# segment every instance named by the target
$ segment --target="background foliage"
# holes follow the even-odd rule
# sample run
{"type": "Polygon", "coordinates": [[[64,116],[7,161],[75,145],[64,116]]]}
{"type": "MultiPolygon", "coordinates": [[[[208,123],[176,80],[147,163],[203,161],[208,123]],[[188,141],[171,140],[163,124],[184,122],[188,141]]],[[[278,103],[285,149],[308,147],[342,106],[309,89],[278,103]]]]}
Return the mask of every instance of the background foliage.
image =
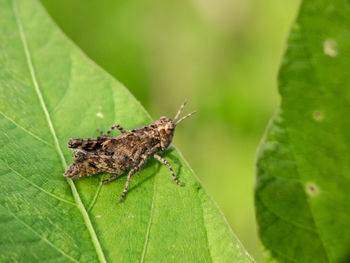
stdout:
{"type": "Polygon", "coordinates": [[[147,1],[135,0],[124,1],[104,0],[96,1],[74,0],[41,0],[52,16],[65,33],[75,42],[96,62],[123,82],[142,103],[154,118],[163,115],[172,116],[185,97],[189,100],[188,108],[198,109],[199,114],[187,122],[185,127],[179,127],[174,142],[182,151],[210,193],[219,204],[232,227],[248,250],[258,262],[262,261],[259,249],[254,212],[253,195],[255,152],[268,120],[278,105],[278,99],[276,77],[287,34],[298,8],[299,0],[286,1],[268,0],[220,0],[216,1],[202,0],[172,0],[168,1],[154,0],[147,1]]]}
{"type": "Polygon", "coordinates": [[[288,39],[287,48],[280,71],[278,84],[282,102],[279,110],[272,119],[258,154],[257,171],[256,203],[260,237],[265,247],[270,251],[273,261],[306,263],[311,262],[332,262],[341,263],[350,262],[350,161],[349,137],[350,129],[349,115],[350,109],[349,74],[350,62],[350,16],[350,2],[345,0],[304,0],[301,6],[299,14],[288,39]]]}

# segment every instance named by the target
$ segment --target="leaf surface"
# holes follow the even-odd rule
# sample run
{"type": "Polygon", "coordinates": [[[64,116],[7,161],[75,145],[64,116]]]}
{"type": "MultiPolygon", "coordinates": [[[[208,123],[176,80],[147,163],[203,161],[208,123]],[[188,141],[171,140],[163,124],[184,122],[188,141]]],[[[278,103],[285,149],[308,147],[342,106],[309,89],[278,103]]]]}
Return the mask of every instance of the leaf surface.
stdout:
{"type": "Polygon", "coordinates": [[[281,262],[335,262],[344,263],[350,261],[350,121],[350,88],[348,71],[350,67],[350,16],[350,3],[344,0],[329,1],[321,0],[306,0],[302,3],[299,15],[289,37],[287,50],[285,54],[279,76],[279,90],[282,97],[281,107],[271,121],[258,154],[257,167],[256,207],[260,238],[274,261],[281,262]]]}
{"type": "Polygon", "coordinates": [[[108,129],[117,120],[126,130],[147,124],[152,120],[143,108],[123,86],[92,62],[63,35],[50,19],[43,8],[34,0],[0,0],[0,7],[0,214],[0,262],[201,262],[251,262],[250,257],[231,231],[215,204],[206,193],[179,152],[173,147],[162,155],[173,164],[176,173],[186,187],[180,188],[172,180],[168,169],[151,159],[144,169],[132,178],[128,194],[122,205],[116,203],[125,185],[125,176],[100,188],[99,183],[106,175],[95,176],[73,181],[62,176],[67,166],[72,160],[72,152],[67,146],[68,139],[72,137],[88,138],[97,136],[96,128],[108,129]]]}

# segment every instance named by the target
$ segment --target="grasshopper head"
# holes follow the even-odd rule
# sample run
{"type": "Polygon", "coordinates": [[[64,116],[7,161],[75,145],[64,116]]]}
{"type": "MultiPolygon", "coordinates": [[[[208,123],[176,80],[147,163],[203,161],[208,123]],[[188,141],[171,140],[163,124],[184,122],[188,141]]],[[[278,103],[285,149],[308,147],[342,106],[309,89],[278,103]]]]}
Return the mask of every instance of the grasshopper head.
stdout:
{"type": "Polygon", "coordinates": [[[157,125],[157,129],[159,133],[161,146],[162,151],[166,150],[169,146],[171,143],[173,138],[174,132],[176,126],[174,122],[174,121],[167,117],[162,116],[159,120],[158,120],[154,123],[157,125]]]}
{"type": "Polygon", "coordinates": [[[184,116],[177,121],[176,121],[183,109],[186,104],[186,100],[180,107],[174,119],[174,120],[164,116],[159,119],[155,123],[157,126],[161,141],[161,147],[162,151],[166,150],[168,148],[172,141],[175,129],[176,126],[182,121],[187,118],[196,113],[196,111],[191,112],[191,113],[184,116]]]}

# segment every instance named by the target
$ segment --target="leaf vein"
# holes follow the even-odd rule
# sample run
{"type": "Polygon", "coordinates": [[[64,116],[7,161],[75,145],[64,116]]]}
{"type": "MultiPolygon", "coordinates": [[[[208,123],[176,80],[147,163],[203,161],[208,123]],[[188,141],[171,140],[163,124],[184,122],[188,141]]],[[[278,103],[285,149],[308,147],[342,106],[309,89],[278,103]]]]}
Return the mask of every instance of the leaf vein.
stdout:
{"type": "Polygon", "coordinates": [[[7,165],[8,168],[14,173],[19,176],[27,182],[35,187],[46,194],[56,199],[71,205],[76,206],[76,204],[72,202],[58,196],[44,189],[38,185],[34,183],[18,172],[9,166],[7,165]]]}
{"type": "Polygon", "coordinates": [[[273,211],[260,197],[260,200],[263,206],[271,213],[281,220],[285,222],[298,228],[304,229],[304,230],[315,233],[317,236],[317,231],[311,228],[309,228],[300,224],[296,223],[285,218],[280,215],[277,212],[273,211]]]}
{"type": "MultiPolygon", "coordinates": [[[[57,110],[59,110],[60,109],[62,104],[65,100],[68,95],[71,88],[71,81],[70,79],[68,87],[65,90],[63,95],[57,103],[54,109],[49,113],[54,114],[55,114],[57,110]]],[[[71,75],[72,66],[71,64],[70,67],[70,73],[71,75]]]]}
{"type": "MultiPolygon", "coordinates": [[[[302,44],[300,49],[304,49],[306,56],[306,62],[312,71],[313,74],[318,85],[320,83],[318,80],[319,78],[316,71],[315,67],[312,61],[312,56],[310,51],[306,44],[302,44]]],[[[325,242],[321,237],[321,235],[317,227],[317,225],[315,217],[312,212],[311,206],[308,200],[307,196],[305,196],[305,199],[308,206],[310,210],[310,212],[312,216],[313,221],[316,227],[317,234],[326,255],[328,262],[330,262],[329,256],[326,247],[325,242]]],[[[302,31],[300,31],[300,36],[302,40],[302,43],[307,43],[306,39],[302,31]]],[[[293,152],[293,148],[292,144],[290,144],[295,164],[296,162],[295,154],[293,152]]],[[[296,164],[296,169],[298,177],[300,178],[300,173],[298,169],[298,167],[296,164]]],[[[290,139],[289,132],[287,127],[286,126],[287,135],[290,141],[290,139]]]]}
{"type": "Polygon", "coordinates": [[[100,192],[102,186],[101,183],[102,182],[101,180],[97,188],[93,198],[87,210],[90,211],[91,211],[91,210],[95,204],[98,196],[100,192]]]}
{"type": "Polygon", "coordinates": [[[153,182],[153,193],[151,207],[150,215],[147,227],[143,249],[141,256],[140,263],[143,263],[144,261],[145,256],[147,252],[149,240],[149,236],[152,223],[154,212],[154,204],[156,189],[156,182],[154,177],[153,182]]]}
{"type": "Polygon", "coordinates": [[[191,172],[194,177],[200,184],[202,189],[207,197],[213,204],[219,213],[227,228],[230,232],[232,237],[231,240],[238,243],[240,247],[244,254],[248,257],[250,261],[255,263],[255,262],[254,258],[250,255],[236,235],[233,231],[231,227],[223,213],[216,202],[215,201],[209,194],[203,186],[203,185],[200,180],[187,161],[184,157],[182,153],[177,147],[173,146],[185,164],[191,172]]]}
{"type": "MultiPolygon", "coordinates": [[[[61,148],[59,144],[57,136],[47,108],[41,91],[37,80],[29,49],[26,38],[23,28],[21,20],[17,8],[17,0],[13,0],[12,3],[13,11],[16,21],[23,46],[27,62],[34,87],[47,120],[50,130],[55,142],[56,148],[61,160],[62,166],[66,169],[67,165],[61,148]]],[[[101,262],[106,262],[105,256],[103,252],[102,248],[97,236],[85,207],[83,204],[74,182],[70,179],[67,179],[67,181],[70,186],[72,190],[73,195],[79,209],[84,219],[87,228],[89,232],[98,257],[101,262]]]]}
{"type": "Polygon", "coordinates": [[[43,139],[34,134],[22,126],[17,123],[12,119],[6,115],[2,112],[0,110],[0,114],[6,119],[11,122],[17,127],[21,129],[25,132],[31,136],[44,143],[45,144],[46,144],[51,147],[52,147],[52,145],[43,139]]]}
{"type": "Polygon", "coordinates": [[[69,255],[49,241],[48,239],[44,237],[29,225],[27,224],[19,218],[13,213],[12,213],[8,207],[4,207],[4,206],[0,204],[3,208],[7,209],[8,213],[13,217],[27,228],[36,235],[42,240],[50,246],[56,250],[65,257],[72,261],[72,262],[76,262],[78,263],[79,261],[69,255]]]}
{"type": "MultiPolygon", "coordinates": [[[[325,254],[328,261],[329,262],[330,262],[328,253],[327,252],[326,247],[323,240],[322,239],[317,227],[315,217],[313,213],[312,212],[311,206],[306,195],[304,194],[305,201],[310,211],[311,217],[313,222],[315,226],[315,232],[317,235],[325,254]]],[[[292,145],[293,144],[289,143],[291,149],[291,153],[296,164],[296,173],[300,179],[300,174],[296,160],[294,150],[292,145]]],[[[286,131],[286,136],[288,137],[290,143],[290,139],[288,128],[285,125],[286,131]]]]}
{"type": "Polygon", "coordinates": [[[275,249],[270,247],[265,247],[267,248],[273,252],[274,253],[275,253],[281,257],[292,262],[298,263],[299,262],[294,259],[290,257],[275,249]]]}

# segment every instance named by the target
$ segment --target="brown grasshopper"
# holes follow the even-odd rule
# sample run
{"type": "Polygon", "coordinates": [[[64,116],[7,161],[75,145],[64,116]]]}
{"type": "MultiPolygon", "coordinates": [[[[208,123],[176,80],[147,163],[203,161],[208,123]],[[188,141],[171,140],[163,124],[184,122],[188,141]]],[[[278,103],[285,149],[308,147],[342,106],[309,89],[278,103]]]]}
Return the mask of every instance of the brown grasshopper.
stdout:
{"type": "Polygon", "coordinates": [[[182,187],[182,185],[176,177],[173,169],[170,163],[157,154],[166,150],[172,142],[175,128],[180,122],[197,112],[194,111],[176,121],[186,104],[186,100],[181,106],[173,120],[167,117],[162,117],[149,125],[137,128],[126,132],[119,124],[114,124],[105,134],[102,130],[98,129],[102,136],[88,139],[71,138],[68,143],[68,147],[76,149],[73,153],[73,158],[74,162],[69,166],[64,174],[65,177],[72,178],[79,178],[100,173],[108,173],[112,175],[109,178],[101,182],[102,185],[116,179],[117,175],[129,170],[125,186],[122,194],[119,200],[120,203],[126,195],[131,177],[144,166],[149,157],[153,156],[157,160],[168,167],[175,183],[182,187]],[[122,134],[116,137],[109,137],[109,135],[116,127],[122,134]]]}

